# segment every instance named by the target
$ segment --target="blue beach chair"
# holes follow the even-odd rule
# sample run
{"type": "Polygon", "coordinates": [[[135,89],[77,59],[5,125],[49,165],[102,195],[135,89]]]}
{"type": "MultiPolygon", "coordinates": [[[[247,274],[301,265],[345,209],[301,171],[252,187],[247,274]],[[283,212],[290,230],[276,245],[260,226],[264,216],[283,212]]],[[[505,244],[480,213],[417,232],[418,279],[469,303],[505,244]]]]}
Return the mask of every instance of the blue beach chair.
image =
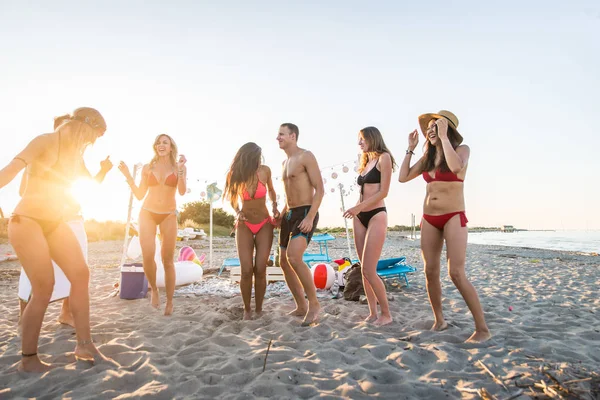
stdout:
{"type": "Polygon", "coordinates": [[[416,272],[416,268],[406,264],[406,257],[403,257],[379,260],[377,266],[377,273],[384,281],[388,280],[397,279],[404,279],[407,288],[409,287],[409,283],[406,273],[416,272]]]}
{"type": "Polygon", "coordinates": [[[308,264],[312,262],[330,262],[331,260],[328,251],[328,242],[336,238],[328,233],[323,234],[313,235],[311,241],[319,244],[319,253],[304,253],[303,257],[303,261],[308,264]]]}
{"type": "MultiPolygon", "coordinates": [[[[311,241],[319,244],[319,253],[304,253],[303,257],[303,261],[308,264],[312,263],[323,262],[330,262],[331,260],[328,251],[328,242],[335,239],[335,237],[327,233],[323,234],[319,234],[313,236],[311,241]]],[[[220,276],[226,267],[235,267],[240,266],[239,258],[228,258],[223,261],[217,276],[220,276]]],[[[270,260],[274,261],[274,256],[270,255],[270,260]]]]}

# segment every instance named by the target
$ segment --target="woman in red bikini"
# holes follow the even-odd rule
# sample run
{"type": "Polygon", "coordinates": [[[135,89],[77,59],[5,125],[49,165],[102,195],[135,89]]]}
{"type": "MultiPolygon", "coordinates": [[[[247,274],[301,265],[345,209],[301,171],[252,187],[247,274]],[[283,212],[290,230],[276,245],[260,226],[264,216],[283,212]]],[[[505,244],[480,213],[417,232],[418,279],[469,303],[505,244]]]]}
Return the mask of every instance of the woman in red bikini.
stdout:
{"type": "Polygon", "coordinates": [[[463,138],[457,131],[458,119],[452,112],[443,110],[436,114],[426,114],[419,116],[419,123],[426,140],[424,147],[424,154],[411,168],[410,161],[418,142],[418,133],[416,129],[409,134],[409,146],[400,169],[399,182],[407,182],[421,175],[427,183],[423,218],[421,224],[421,246],[425,269],[427,290],[435,318],[432,331],[440,331],[446,329],[447,325],[442,312],[442,297],[440,275],[440,262],[443,243],[446,242],[449,276],[465,300],[474,318],[476,330],[466,342],[483,342],[491,337],[477,293],[465,274],[465,265],[468,230],[466,226],[467,220],[465,213],[464,190],[464,183],[470,152],[469,146],[461,145],[463,138]]]}
{"type": "Polygon", "coordinates": [[[40,360],[37,353],[38,341],[44,316],[54,288],[54,272],[52,260],[63,270],[71,285],[70,292],[71,306],[76,334],[75,358],[97,363],[103,362],[118,366],[115,362],[102,355],[92,342],[89,313],[89,270],[79,242],[66,221],[72,213],[67,194],[72,183],[79,175],[83,162],[82,155],[86,147],[94,143],[106,130],[105,120],[97,110],[85,107],[77,109],[52,132],[38,136],[4,168],[0,172],[0,189],[11,182],[23,168],[27,175],[27,183],[10,220],[8,230],[9,239],[31,283],[32,291],[31,296],[22,316],[22,350],[19,370],[27,372],[45,372],[52,366],[40,360]]]}
{"type": "Polygon", "coordinates": [[[385,285],[377,274],[377,264],[385,241],[387,229],[387,212],[384,200],[387,196],[389,189],[393,170],[396,165],[393,157],[386,146],[379,130],[374,127],[367,127],[360,131],[359,143],[362,153],[357,182],[361,188],[359,201],[356,206],[345,211],[344,217],[354,219],[353,224],[356,248],[362,266],[363,284],[368,302],[370,313],[365,322],[371,322],[378,327],[392,323],[392,319],[389,308],[385,285]],[[381,315],[378,316],[377,303],[381,308],[381,315]]]}
{"type": "Polygon", "coordinates": [[[257,316],[261,317],[264,297],[266,289],[266,268],[273,241],[273,232],[274,220],[280,217],[277,208],[276,194],[273,188],[270,168],[261,164],[262,154],[261,148],[251,141],[240,148],[234,158],[227,174],[224,195],[230,202],[237,214],[236,231],[235,237],[241,268],[241,279],[240,284],[244,305],[244,320],[252,319],[251,300],[253,274],[255,282],[255,309],[257,316]],[[267,191],[272,204],[273,217],[270,216],[266,205],[267,191]]]}
{"type": "Polygon", "coordinates": [[[173,298],[175,287],[175,278],[174,255],[177,236],[176,193],[184,195],[187,189],[186,182],[186,158],[182,154],[177,161],[177,146],[171,137],[165,134],[161,134],[156,137],[153,148],[155,154],[150,163],[143,166],[140,184],[136,185],[125,163],[121,162],[118,169],[124,174],[131,189],[138,200],[145,199],[139,216],[139,235],[142,251],[144,271],[151,289],[151,305],[157,309],[160,305],[159,293],[156,284],[156,265],[155,260],[156,244],[155,239],[158,226],[161,236],[161,256],[165,272],[165,279],[166,301],[164,315],[171,315],[173,311],[173,298]]]}

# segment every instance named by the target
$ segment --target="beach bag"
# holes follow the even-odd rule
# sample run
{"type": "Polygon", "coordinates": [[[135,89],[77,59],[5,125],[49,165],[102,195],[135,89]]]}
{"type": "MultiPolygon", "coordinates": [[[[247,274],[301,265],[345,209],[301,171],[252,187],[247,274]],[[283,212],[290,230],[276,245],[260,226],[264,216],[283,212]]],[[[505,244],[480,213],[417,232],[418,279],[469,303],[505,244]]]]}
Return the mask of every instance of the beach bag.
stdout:
{"type": "Polygon", "coordinates": [[[360,262],[357,262],[347,269],[347,270],[344,274],[344,278],[346,283],[344,288],[343,295],[345,300],[352,301],[359,301],[361,295],[365,295],[362,278],[362,273],[361,266],[360,262]]]}

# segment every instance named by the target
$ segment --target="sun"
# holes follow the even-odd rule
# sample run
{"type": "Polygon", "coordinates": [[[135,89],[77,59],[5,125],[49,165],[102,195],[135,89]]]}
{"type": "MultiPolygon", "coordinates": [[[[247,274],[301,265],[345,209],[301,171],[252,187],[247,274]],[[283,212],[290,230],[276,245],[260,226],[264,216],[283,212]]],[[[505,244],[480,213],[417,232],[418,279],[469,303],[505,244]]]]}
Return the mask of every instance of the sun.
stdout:
{"type": "Polygon", "coordinates": [[[92,179],[81,179],[74,182],[70,190],[72,195],[81,206],[82,212],[85,219],[94,219],[100,221],[126,219],[121,214],[126,211],[126,205],[122,204],[122,200],[120,196],[115,196],[115,192],[111,190],[106,184],[101,185],[92,179]]]}

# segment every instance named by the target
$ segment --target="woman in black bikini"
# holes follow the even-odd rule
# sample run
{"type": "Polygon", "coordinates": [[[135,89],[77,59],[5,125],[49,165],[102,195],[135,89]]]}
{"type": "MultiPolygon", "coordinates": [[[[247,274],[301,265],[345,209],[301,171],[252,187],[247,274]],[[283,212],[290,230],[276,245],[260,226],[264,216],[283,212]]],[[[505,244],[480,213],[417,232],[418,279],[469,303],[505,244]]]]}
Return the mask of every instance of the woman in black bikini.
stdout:
{"type": "MultiPolygon", "coordinates": [[[[68,196],[65,205],[71,204],[71,207],[65,207],[64,220],[71,228],[80,242],[84,258],[87,263],[87,252],[88,246],[83,217],[81,213],[81,206],[73,196],[68,196]]],[[[68,297],[63,300],[61,310],[58,319],[59,323],[74,327],[74,320],[69,303],[68,297]]],[[[100,162],[100,170],[97,175],[93,178],[97,183],[102,183],[107,173],[112,169],[113,165],[108,156],[107,158],[100,162]]],[[[55,131],[64,123],[70,120],[71,116],[68,114],[54,118],[54,129],[55,131]]],[[[93,179],[91,174],[83,162],[79,168],[79,172],[76,177],[93,179]]],[[[27,188],[28,174],[24,172],[19,190],[19,195],[23,196],[27,188]]],[[[19,300],[20,308],[20,316],[22,316],[27,303],[21,299],[19,300]]]]}
{"type": "Polygon", "coordinates": [[[171,315],[173,311],[173,298],[175,287],[175,278],[174,255],[177,236],[176,192],[183,196],[186,192],[186,158],[182,154],[177,161],[177,146],[171,137],[165,134],[156,136],[153,147],[155,155],[149,164],[143,165],[141,183],[137,187],[124,161],[120,163],[119,170],[124,174],[131,189],[138,200],[145,199],[139,216],[139,235],[142,251],[144,271],[151,289],[151,305],[157,309],[160,305],[159,293],[156,284],[156,265],[155,260],[156,244],[155,239],[158,226],[161,234],[161,256],[165,272],[165,278],[166,302],[164,315],[171,315]]]}
{"type": "Polygon", "coordinates": [[[464,189],[464,180],[467,172],[470,148],[462,143],[463,139],[457,130],[458,118],[451,112],[443,110],[436,114],[424,114],[418,117],[422,132],[425,137],[424,155],[411,167],[410,160],[418,143],[418,130],[409,133],[408,148],[400,169],[399,182],[407,182],[421,175],[427,183],[423,218],[421,224],[421,246],[425,269],[427,290],[435,319],[431,331],[442,331],[448,327],[442,312],[442,291],[440,277],[441,264],[440,260],[444,241],[446,242],[449,276],[463,297],[474,318],[476,330],[466,342],[483,342],[491,337],[476,290],[466,276],[465,267],[468,230],[466,226],[467,220],[465,212],[464,189]]]}
{"type": "Polygon", "coordinates": [[[361,189],[361,195],[356,206],[345,211],[344,217],[354,219],[353,224],[355,244],[362,267],[363,283],[369,306],[370,313],[366,320],[377,326],[383,326],[391,323],[392,319],[389,308],[385,286],[376,271],[377,265],[386,236],[387,228],[387,213],[384,202],[389,190],[392,172],[396,165],[393,157],[387,148],[379,130],[374,127],[367,127],[360,131],[359,142],[362,153],[357,182],[361,189]],[[378,302],[381,308],[381,315],[378,315],[377,308],[378,302]]]}
{"type": "Polygon", "coordinates": [[[277,208],[276,194],[273,188],[270,168],[265,165],[261,165],[262,151],[260,147],[251,141],[240,148],[234,158],[227,175],[224,192],[231,205],[237,213],[236,232],[236,241],[241,270],[240,287],[244,304],[244,320],[252,319],[251,301],[252,283],[253,274],[255,281],[255,293],[256,313],[260,318],[266,287],[266,267],[273,241],[273,231],[274,219],[280,218],[277,208]],[[272,204],[273,219],[269,214],[266,204],[267,191],[272,204]],[[253,257],[256,249],[256,258],[253,257]],[[240,197],[242,200],[240,208],[240,197]]]}
{"type": "Polygon", "coordinates": [[[73,180],[78,177],[83,151],[105,133],[106,124],[100,113],[93,108],[79,108],[61,125],[52,133],[39,135],[0,172],[0,188],[11,182],[24,167],[28,176],[26,188],[10,220],[8,231],[10,241],[32,285],[32,295],[22,316],[22,357],[19,369],[28,372],[45,372],[52,366],[40,360],[37,354],[37,346],[44,315],[54,288],[54,275],[52,260],[63,270],[71,285],[70,296],[77,340],[75,358],[95,362],[106,362],[116,365],[114,361],[102,355],[92,341],[89,317],[89,270],[82,253],[80,245],[71,229],[64,220],[69,212],[66,195],[73,180]]]}

